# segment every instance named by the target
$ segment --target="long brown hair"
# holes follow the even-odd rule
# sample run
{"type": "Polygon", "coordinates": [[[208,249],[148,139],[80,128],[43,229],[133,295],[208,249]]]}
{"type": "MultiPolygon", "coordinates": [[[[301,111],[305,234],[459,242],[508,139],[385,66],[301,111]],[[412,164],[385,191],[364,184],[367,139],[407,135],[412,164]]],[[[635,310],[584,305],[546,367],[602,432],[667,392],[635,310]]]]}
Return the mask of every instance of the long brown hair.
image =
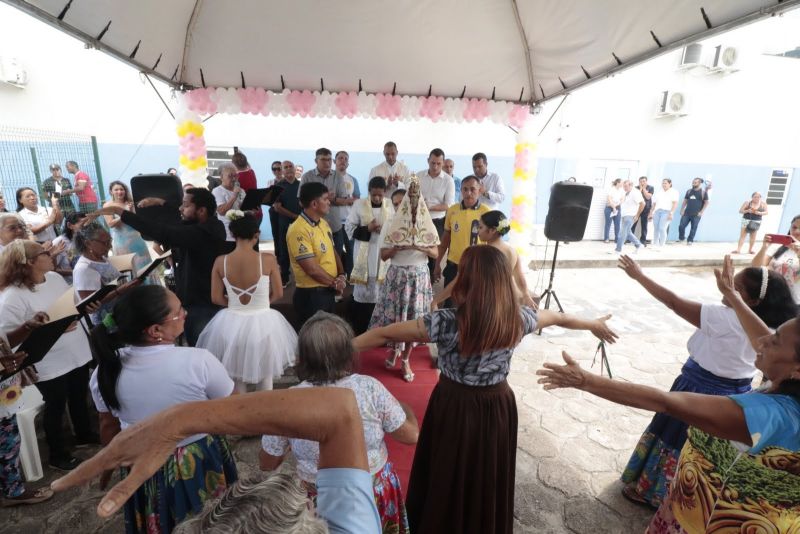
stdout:
{"type": "Polygon", "coordinates": [[[506,258],[497,248],[485,245],[468,247],[459,261],[458,276],[454,284],[451,296],[457,308],[456,312],[459,336],[459,351],[462,356],[472,356],[482,354],[490,350],[515,347],[523,336],[523,323],[511,273],[506,258]]]}

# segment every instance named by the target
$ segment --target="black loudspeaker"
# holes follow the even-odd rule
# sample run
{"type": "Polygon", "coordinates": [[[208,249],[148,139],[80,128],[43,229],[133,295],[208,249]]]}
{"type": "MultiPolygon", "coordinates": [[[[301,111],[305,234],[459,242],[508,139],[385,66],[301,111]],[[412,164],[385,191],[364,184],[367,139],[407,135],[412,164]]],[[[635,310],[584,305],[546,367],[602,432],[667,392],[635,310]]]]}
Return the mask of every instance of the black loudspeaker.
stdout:
{"type": "Polygon", "coordinates": [[[585,232],[593,193],[593,187],[587,185],[570,182],[558,182],[551,187],[548,213],[546,217],[544,233],[549,240],[573,242],[582,240],[585,232]]]}
{"type": "MultiPolygon", "coordinates": [[[[134,204],[145,198],[152,197],[160,198],[166,200],[164,205],[145,208],[136,208],[137,215],[160,224],[173,225],[181,224],[179,208],[183,200],[182,183],[177,176],[166,174],[155,174],[151,175],[139,175],[131,178],[131,190],[134,204]]],[[[150,236],[142,236],[147,240],[153,240],[150,236]]]]}

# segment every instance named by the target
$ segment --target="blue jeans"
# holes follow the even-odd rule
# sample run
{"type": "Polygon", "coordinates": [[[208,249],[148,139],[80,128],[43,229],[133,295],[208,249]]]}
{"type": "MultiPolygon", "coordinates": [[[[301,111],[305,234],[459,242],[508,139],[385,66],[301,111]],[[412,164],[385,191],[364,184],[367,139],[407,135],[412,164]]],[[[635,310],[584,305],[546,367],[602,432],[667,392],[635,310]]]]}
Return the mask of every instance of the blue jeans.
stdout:
{"type": "Polygon", "coordinates": [[[604,241],[609,241],[609,234],[612,220],[614,224],[614,232],[615,238],[618,238],[620,231],[620,213],[618,209],[617,212],[612,218],[611,214],[613,210],[610,206],[606,206],[604,212],[605,219],[604,234],[604,241]]]}
{"type": "Polygon", "coordinates": [[[633,234],[632,229],[634,221],[634,216],[626,216],[622,217],[621,230],[617,236],[616,245],[616,251],[620,253],[626,240],[631,241],[637,249],[641,247],[641,243],[637,237],[633,234]]]}
{"type": "Polygon", "coordinates": [[[684,240],[686,226],[691,224],[691,228],[688,237],[688,243],[694,242],[696,233],[701,219],[700,215],[689,216],[691,215],[682,215],[679,225],[679,240],[682,241],[684,240]]]}
{"type": "Polygon", "coordinates": [[[654,224],[654,232],[655,234],[653,242],[654,246],[662,246],[666,244],[667,238],[667,231],[669,224],[669,216],[671,212],[668,210],[663,210],[659,209],[654,212],[653,220],[654,224]]]}

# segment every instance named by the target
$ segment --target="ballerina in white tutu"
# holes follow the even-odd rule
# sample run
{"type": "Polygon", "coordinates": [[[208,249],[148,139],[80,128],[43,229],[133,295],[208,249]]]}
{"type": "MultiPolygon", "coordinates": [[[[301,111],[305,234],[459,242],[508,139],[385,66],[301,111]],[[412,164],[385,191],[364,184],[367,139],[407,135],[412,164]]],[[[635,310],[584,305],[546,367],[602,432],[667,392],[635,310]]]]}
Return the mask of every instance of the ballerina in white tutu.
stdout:
{"type": "Polygon", "coordinates": [[[211,294],[213,303],[224,307],[208,324],[200,335],[196,346],[207,349],[220,360],[235,383],[236,391],[243,393],[249,390],[272,390],[273,379],[281,376],[285,368],[294,364],[297,342],[295,331],[281,313],[270,308],[270,303],[281,298],[283,291],[278,264],[274,256],[257,252],[253,249],[260,239],[259,222],[254,216],[233,210],[226,215],[231,219],[229,228],[236,241],[236,247],[230,254],[218,257],[213,267],[211,294]]]}

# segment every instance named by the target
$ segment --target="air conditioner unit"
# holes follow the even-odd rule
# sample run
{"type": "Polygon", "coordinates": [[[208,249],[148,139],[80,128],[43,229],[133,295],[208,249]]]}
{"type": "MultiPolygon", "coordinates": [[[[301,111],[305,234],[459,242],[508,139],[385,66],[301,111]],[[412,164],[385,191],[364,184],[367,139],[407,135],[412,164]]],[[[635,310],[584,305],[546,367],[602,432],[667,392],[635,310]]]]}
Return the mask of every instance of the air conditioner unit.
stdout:
{"type": "Polygon", "coordinates": [[[713,48],[711,56],[709,60],[709,70],[712,72],[733,72],[738,70],[739,63],[741,59],[741,52],[735,47],[722,44],[713,48]]]}
{"type": "Polygon", "coordinates": [[[684,47],[681,56],[678,68],[681,70],[693,68],[702,64],[702,45],[698,43],[693,43],[684,47]]]}
{"type": "Polygon", "coordinates": [[[17,58],[7,57],[0,57],[0,81],[14,86],[22,88],[26,86],[28,82],[28,75],[21,63],[17,58]]]}
{"type": "Polygon", "coordinates": [[[686,94],[682,92],[668,90],[660,92],[656,112],[656,118],[671,117],[676,117],[688,115],[688,100],[686,94]]]}

